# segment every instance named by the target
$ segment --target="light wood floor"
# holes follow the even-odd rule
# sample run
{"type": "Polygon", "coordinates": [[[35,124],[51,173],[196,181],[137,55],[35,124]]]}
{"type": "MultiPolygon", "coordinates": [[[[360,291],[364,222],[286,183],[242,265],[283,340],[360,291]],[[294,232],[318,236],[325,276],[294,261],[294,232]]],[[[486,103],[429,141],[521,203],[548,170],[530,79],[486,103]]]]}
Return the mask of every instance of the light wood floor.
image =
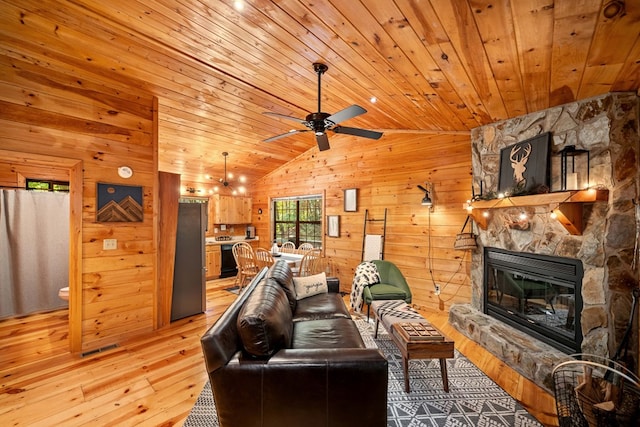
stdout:
{"type": "MultiPolygon", "coordinates": [[[[66,310],[14,319],[0,321],[0,426],[148,425],[157,426],[182,425],[207,380],[199,341],[200,337],[234,299],[235,295],[223,289],[234,284],[232,278],[207,282],[207,312],[178,321],[151,334],[122,342],[116,348],[82,358],[68,353],[66,310]]],[[[545,425],[556,425],[554,398],[520,376],[474,343],[465,338],[449,325],[445,314],[421,313],[446,334],[455,340],[457,348],[513,396],[545,425]]]]}

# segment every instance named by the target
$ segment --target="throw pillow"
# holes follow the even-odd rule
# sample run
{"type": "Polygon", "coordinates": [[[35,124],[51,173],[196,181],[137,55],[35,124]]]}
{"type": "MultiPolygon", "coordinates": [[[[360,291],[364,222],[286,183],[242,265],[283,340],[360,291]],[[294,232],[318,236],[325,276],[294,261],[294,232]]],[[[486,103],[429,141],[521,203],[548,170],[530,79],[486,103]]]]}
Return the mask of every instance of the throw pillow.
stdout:
{"type": "Polygon", "coordinates": [[[328,289],[326,277],[326,273],[325,272],[316,275],[300,277],[294,277],[293,279],[296,292],[296,299],[298,300],[322,293],[327,293],[328,289]]]}

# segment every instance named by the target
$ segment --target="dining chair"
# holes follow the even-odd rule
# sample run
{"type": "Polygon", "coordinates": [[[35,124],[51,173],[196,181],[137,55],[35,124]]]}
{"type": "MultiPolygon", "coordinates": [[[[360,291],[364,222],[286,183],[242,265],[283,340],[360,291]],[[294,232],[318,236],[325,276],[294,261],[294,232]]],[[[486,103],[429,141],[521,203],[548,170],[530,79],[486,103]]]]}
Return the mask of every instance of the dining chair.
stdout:
{"type": "Polygon", "coordinates": [[[255,252],[256,260],[258,271],[262,270],[265,267],[271,267],[274,263],[274,259],[270,251],[266,249],[262,248],[257,248],[255,252]]]}
{"type": "Polygon", "coordinates": [[[316,259],[321,257],[321,249],[311,249],[304,254],[300,263],[300,267],[298,272],[298,276],[302,277],[307,276],[314,274],[313,271],[313,265],[316,259]]]}
{"type": "Polygon", "coordinates": [[[233,245],[232,250],[236,263],[238,271],[236,278],[235,284],[239,286],[240,291],[244,285],[244,284],[247,279],[252,279],[259,271],[254,252],[250,244],[245,242],[239,242],[233,245]]]}
{"type": "Polygon", "coordinates": [[[294,253],[296,252],[296,248],[294,243],[290,241],[283,242],[280,248],[280,252],[287,253],[294,253]]]}
{"type": "Polygon", "coordinates": [[[327,277],[337,277],[337,273],[335,265],[331,259],[327,257],[318,257],[311,259],[309,272],[311,276],[312,275],[319,274],[323,272],[325,273],[327,277]]]}
{"type": "Polygon", "coordinates": [[[297,252],[300,254],[304,254],[308,251],[314,249],[314,248],[313,244],[306,242],[308,243],[303,243],[298,247],[297,252]]]}

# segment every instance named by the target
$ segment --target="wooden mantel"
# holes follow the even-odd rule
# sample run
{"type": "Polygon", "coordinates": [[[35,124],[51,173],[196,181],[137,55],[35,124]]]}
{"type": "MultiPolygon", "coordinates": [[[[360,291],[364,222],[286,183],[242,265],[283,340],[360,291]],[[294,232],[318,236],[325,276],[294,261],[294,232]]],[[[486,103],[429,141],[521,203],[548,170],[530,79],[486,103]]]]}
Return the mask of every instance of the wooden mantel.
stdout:
{"type": "Polygon", "coordinates": [[[480,228],[486,229],[487,225],[487,217],[485,213],[495,209],[534,206],[543,206],[548,205],[558,221],[562,224],[569,233],[573,235],[581,235],[583,230],[582,216],[583,218],[583,204],[608,200],[608,190],[587,189],[589,190],[583,190],[569,191],[532,195],[500,198],[500,199],[475,201],[471,203],[472,208],[471,215],[480,228]]]}

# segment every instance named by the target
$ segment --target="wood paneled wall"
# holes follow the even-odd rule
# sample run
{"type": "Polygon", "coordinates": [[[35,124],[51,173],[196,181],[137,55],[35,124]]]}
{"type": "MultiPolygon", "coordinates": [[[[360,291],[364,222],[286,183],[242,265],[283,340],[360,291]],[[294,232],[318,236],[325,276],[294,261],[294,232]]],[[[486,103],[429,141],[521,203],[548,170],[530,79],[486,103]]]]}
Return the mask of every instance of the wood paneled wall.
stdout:
{"type": "MultiPolygon", "coordinates": [[[[471,195],[471,162],[470,139],[469,135],[433,135],[395,134],[383,136],[379,142],[343,136],[330,138],[331,149],[324,152],[311,150],[259,181],[252,190],[254,224],[262,246],[268,247],[272,237],[269,206],[271,198],[311,194],[325,194],[325,215],[340,215],[340,238],[326,237],[326,224],[324,230],[324,251],[337,265],[343,291],[349,292],[355,268],[361,262],[365,212],[368,208],[370,218],[382,219],[387,208],[387,226],[384,258],[397,264],[406,276],[414,294],[413,302],[423,307],[446,310],[451,303],[470,301],[470,288],[468,274],[470,256],[468,252],[453,250],[455,234],[460,231],[466,216],[462,205],[471,195]],[[425,185],[425,181],[433,182],[435,207],[432,213],[420,203],[424,193],[415,187],[419,184],[425,185]],[[358,188],[358,212],[343,212],[343,189],[358,188]],[[441,297],[434,295],[434,281],[441,286],[441,297]],[[263,215],[256,213],[261,207],[263,215]]],[[[380,234],[379,222],[371,222],[368,229],[369,234],[380,234]]]]}
{"type": "Polygon", "coordinates": [[[0,148],[15,155],[0,157],[0,176],[6,181],[14,176],[17,184],[22,176],[39,178],[51,175],[58,169],[45,161],[25,165],[14,159],[21,157],[47,159],[55,163],[58,158],[70,163],[81,162],[80,179],[71,190],[81,194],[81,212],[72,207],[71,214],[79,217],[81,246],[71,246],[72,254],[58,254],[64,261],[70,256],[80,258],[79,283],[74,283],[72,270],[70,304],[77,309],[70,312],[71,351],[83,351],[98,348],[118,341],[127,336],[151,330],[154,326],[156,262],[155,219],[155,183],[157,172],[154,114],[154,98],[122,80],[117,81],[89,66],[77,67],[79,59],[76,52],[52,31],[42,31],[37,35],[38,43],[24,42],[17,33],[14,39],[2,42],[3,53],[0,57],[0,148]],[[97,223],[96,218],[96,191],[98,182],[143,186],[144,220],[139,223],[97,223]],[[116,169],[125,163],[135,171],[131,179],[121,179],[116,169]],[[103,251],[105,238],[118,239],[117,250],[103,251]]]}

